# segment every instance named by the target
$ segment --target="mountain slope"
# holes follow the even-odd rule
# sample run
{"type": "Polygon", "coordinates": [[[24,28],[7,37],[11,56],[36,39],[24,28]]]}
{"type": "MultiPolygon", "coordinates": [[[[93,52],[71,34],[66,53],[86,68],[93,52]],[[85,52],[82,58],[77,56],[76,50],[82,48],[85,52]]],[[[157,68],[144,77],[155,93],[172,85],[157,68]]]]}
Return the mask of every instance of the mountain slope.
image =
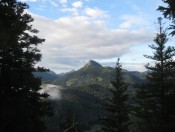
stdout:
{"type": "MultiPolygon", "coordinates": [[[[71,73],[67,74],[64,76],[59,77],[52,82],[53,84],[60,85],[67,87],[77,87],[81,86],[97,84],[103,87],[109,87],[110,85],[110,81],[112,78],[113,73],[114,69],[111,67],[104,67],[98,63],[92,60],[90,60],[87,64],[80,69],[71,73]]],[[[124,70],[123,71],[123,76],[125,80],[128,84],[132,85],[136,83],[141,83],[145,81],[145,74],[138,72],[135,71],[131,72],[124,70]]]]}
{"type": "MultiPolygon", "coordinates": [[[[64,87],[69,87],[61,89],[61,99],[59,100],[52,100],[51,103],[53,107],[55,112],[55,116],[51,117],[48,121],[50,131],[48,132],[56,132],[60,129],[59,128],[58,124],[62,122],[63,119],[64,121],[64,116],[67,112],[72,111],[74,115],[76,123],[77,122],[78,122],[78,126],[82,132],[91,132],[100,131],[100,122],[99,118],[103,117],[104,114],[105,116],[105,110],[103,104],[105,99],[111,95],[108,88],[110,87],[110,81],[112,78],[112,74],[114,74],[114,68],[101,66],[100,64],[94,61],[90,60],[89,62],[80,69],[76,71],[71,72],[59,77],[52,82],[53,83],[58,85],[62,85],[64,87]]],[[[129,85],[129,87],[128,92],[129,92],[131,96],[130,97],[134,94],[134,90],[132,86],[136,83],[140,83],[145,81],[145,74],[138,72],[135,71],[131,72],[124,70],[123,71],[123,76],[125,80],[129,85]]],[[[129,98],[128,102],[133,104],[133,99],[129,98]]]]}

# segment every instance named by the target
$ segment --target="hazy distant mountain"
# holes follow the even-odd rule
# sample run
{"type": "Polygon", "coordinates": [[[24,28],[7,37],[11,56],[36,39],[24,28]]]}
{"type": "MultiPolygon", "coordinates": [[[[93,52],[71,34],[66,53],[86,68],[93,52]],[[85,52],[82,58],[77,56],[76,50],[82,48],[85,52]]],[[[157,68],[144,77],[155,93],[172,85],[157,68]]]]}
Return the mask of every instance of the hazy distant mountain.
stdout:
{"type": "Polygon", "coordinates": [[[76,70],[71,70],[73,71],[65,72],[63,72],[56,75],[60,76],[58,77],[63,76],[67,74],[74,72],[76,70]]]}
{"type": "MultiPolygon", "coordinates": [[[[104,67],[98,63],[92,60],[91,60],[86,64],[85,64],[82,68],[78,70],[67,74],[63,76],[61,76],[57,78],[52,82],[53,84],[62,85],[68,87],[73,87],[89,85],[96,84],[100,85],[104,87],[109,87],[110,85],[110,80],[112,79],[113,75],[114,68],[110,67],[104,67]]],[[[125,81],[131,85],[135,84],[136,83],[141,83],[145,81],[145,74],[135,71],[131,71],[123,70],[123,74],[125,81]]]]}
{"type": "Polygon", "coordinates": [[[58,76],[55,72],[51,71],[47,72],[36,72],[32,73],[37,77],[39,77],[44,81],[51,81],[55,80],[58,76]]]}

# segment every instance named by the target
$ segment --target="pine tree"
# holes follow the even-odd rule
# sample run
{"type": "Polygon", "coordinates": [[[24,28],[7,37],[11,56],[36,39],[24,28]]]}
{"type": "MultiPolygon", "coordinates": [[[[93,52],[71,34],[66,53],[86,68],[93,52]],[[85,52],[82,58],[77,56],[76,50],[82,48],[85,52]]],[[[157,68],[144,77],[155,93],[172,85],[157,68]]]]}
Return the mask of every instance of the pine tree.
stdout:
{"type": "Polygon", "coordinates": [[[150,48],[154,50],[153,56],[145,55],[145,57],[153,60],[155,64],[153,65],[147,64],[146,67],[148,69],[148,73],[147,78],[149,82],[147,84],[143,84],[142,86],[137,89],[136,102],[138,103],[136,109],[136,113],[137,117],[141,119],[141,123],[137,125],[143,126],[142,131],[149,132],[153,131],[154,132],[156,131],[161,132],[170,132],[175,131],[175,77],[175,61],[174,63],[173,58],[175,55],[175,48],[170,46],[167,47],[166,44],[168,40],[166,30],[164,30],[162,22],[162,18],[158,18],[158,21],[159,29],[154,40],[155,44],[149,45],[150,48]]]}
{"type": "Polygon", "coordinates": [[[127,84],[125,84],[122,75],[122,66],[119,62],[119,58],[118,60],[115,68],[114,80],[111,81],[111,83],[113,87],[110,91],[112,95],[112,97],[109,97],[105,105],[107,113],[107,116],[102,119],[103,127],[102,126],[102,131],[107,132],[126,132],[128,131],[129,121],[129,106],[127,103],[128,99],[127,88],[127,84]]]}
{"type": "Polygon", "coordinates": [[[41,55],[39,50],[37,49],[37,45],[45,41],[37,37],[35,34],[38,33],[38,30],[32,28],[30,24],[34,19],[28,14],[23,11],[28,8],[27,4],[13,0],[0,0],[0,127],[0,132],[39,132],[44,131],[44,124],[43,117],[47,112],[48,105],[42,100],[48,96],[45,94],[41,94],[38,92],[40,89],[41,81],[39,78],[35,78],[32,72],[37,70],[34,65],[41,59],[41,55]]]}
{"type": "Polygon", "coordinates": [[[159,6],[157,10],[158,10],[163,13],[164,17],[169,19],[169,21],[170,19],[172,24],[169,26],[170,31],[171,30],[172,30],[170,34],[173,36],[175,35],[175,1],[173,0],[162,0],[167,6],[168,7],[160,6],[159,6]]]}

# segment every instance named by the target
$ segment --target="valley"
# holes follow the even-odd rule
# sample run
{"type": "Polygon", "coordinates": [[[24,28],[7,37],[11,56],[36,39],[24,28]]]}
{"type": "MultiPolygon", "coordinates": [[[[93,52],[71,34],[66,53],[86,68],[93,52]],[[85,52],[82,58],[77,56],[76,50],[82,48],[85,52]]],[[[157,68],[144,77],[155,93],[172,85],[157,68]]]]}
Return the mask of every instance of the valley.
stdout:
{"type": "MultiPolygon", "coordinates": [[[[105,99],[110,96],[109,89],[113,86],[111,86],[110,82],[113,78],[114,68],[110,67],[104,67],[98,63],[91,60],[81,68],[79,70],[68,73],[64,75],[57,75],[57,78],[49,80],[44,79],[48,73],[41,73],[39,74],[43,81],[43,87],[42,92],[45,92],[49,94],[48,98],[50,103],[53,108],[54,114],[46,121],[49,125],[49,132],[55,132],[59,129],[63,129],[64,127],[56,124],[61,124],[65,122],[65,116],[69,115],[71,119],[78,122],[77,128],[84,132],[94,132],[100,130],[100,119],[105,113],[103,104],[105,99]],[[42,74],[44,76],[42,79],[42,74]]],[[[146,74],[135,71],[131,71],[123,70],[123,75],[125,82],[129,85],[128,92],[130,96],[129,103],[133,103],[132,97],[135,92],[134,87],[135,84],[140,84],[146,82],[145,76],[146,74]]],[[[49,72],[49,76],[51,75],[49,72]]],[[[55,76],[55,74],[52,75],[55,76]]],[[[54,77],[49,77],[52,78],[54,77]]]]}

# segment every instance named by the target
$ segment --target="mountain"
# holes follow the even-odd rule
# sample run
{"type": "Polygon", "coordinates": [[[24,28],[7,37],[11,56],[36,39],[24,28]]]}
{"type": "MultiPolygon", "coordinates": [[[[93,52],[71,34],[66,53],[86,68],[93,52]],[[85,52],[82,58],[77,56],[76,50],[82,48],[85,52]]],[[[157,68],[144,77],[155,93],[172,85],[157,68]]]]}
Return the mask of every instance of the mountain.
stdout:
{"type": "MultiPolygon", "coordinates": [[[[78,87],[90,85],[99,85],[103,87],[110,87],[110,81],[112,80],[113,76],[112,76],[114,72],[114,68],[110,67],[104,67],[98,63],[92,60],[91,60],[80,69],[76,71],[74,71],[63,76],[61,76],[55,79],[52,83],[57,85],[61,85],[65,87],[78,87]]],[[[145,82],[145,74],[135,71],[131,71],[123,70],[123,76],[125,80],[129,85],[133,85],[137,83],[140,83],[145,82]]]]}
{"type": "Polygon", "coordinates": [[[36,72],[32,73],[36,76],[34,77],[40,77],[42,81],[51,81],[55,80],[58,76],[56,73],[50,70],[51,71],[45,72],[36,72]]]}
{"type": "MultiPolygon", "coordinates": [[[[48,119],[49,128],[49,132],[56,132],[60,129],[59,128],[58,124],[62,123],[63,120],[64,122],[64,115],[65,115],[71,111],[74,115],[75,119],[74,120],[79,123],[78,124],[79,129],[83,132],[91,132],[100,131],[100,121],[99,119],[105,115],[105,110],[103,104],[106,97],[111,96],[111,93],[110,93],[108,88],[111,87],[110,80],[112,80],[114,72],[114,68],[110,67],[104,67],[98,63],[92,60],[91,60],[81,68],[79,70],[70,72],[57,77],[53,82],[52,80],[52,84],[61,85],[64,87],[60,92],[61,94],[61,99],[59,100],[51,100],[51,104],[53,108],[55,115],[52,117],[48,119]]],[[[128,91],[130,96],[131,97],[134,93],[135,95],[133,85],[137,83],[141,83],[145,82],[145,73],[141,73],[136,71],[131,71],[123,70],[123,76],[125,80],[129,85],[128,91]]],[[[133,99],[129,98],[128,102],[133,103],[133,99]]]]}
{"type": "Polygon", "coordinates": [[[96,83],[101,84],[104,79],[104,75],[109,73],[110,71],[110,70],[103,67],[98,63],[94,61],[90,60],[87,64],[80,69],[71,73],[65,75],[61,77],[59,77],[52,82],[53,84],[57,84],[62,85],[68,87],[72,87],[76,86],[87,85],[96,83]]]}
{"type": "Polygon", "coordinates": [[[92,60],[88,60],[90,61],[81,69],[87,69],[91,68],[89,69],[94,68],[103,68],[101,67],[103,66],[98,63],[92,60]]]}

